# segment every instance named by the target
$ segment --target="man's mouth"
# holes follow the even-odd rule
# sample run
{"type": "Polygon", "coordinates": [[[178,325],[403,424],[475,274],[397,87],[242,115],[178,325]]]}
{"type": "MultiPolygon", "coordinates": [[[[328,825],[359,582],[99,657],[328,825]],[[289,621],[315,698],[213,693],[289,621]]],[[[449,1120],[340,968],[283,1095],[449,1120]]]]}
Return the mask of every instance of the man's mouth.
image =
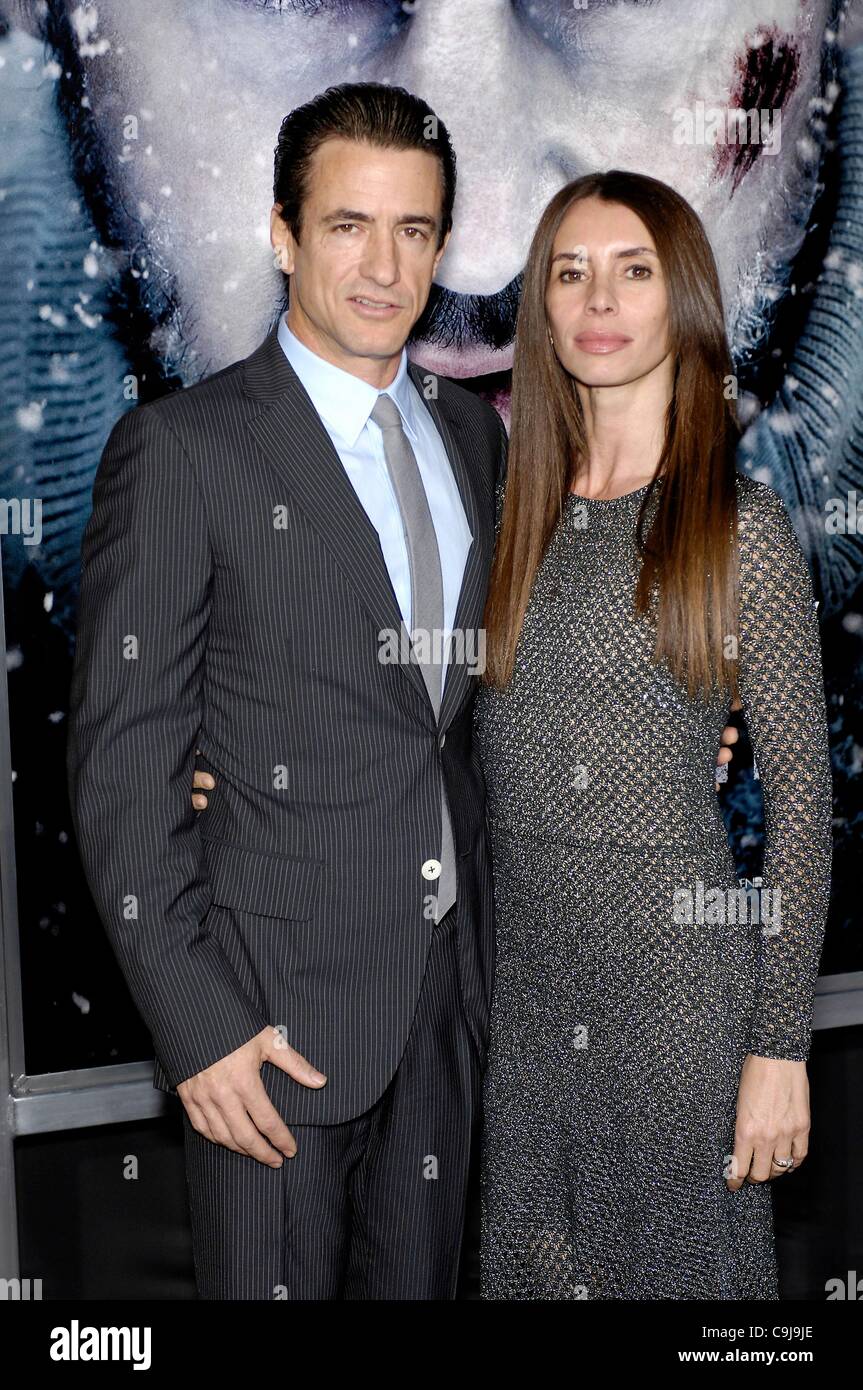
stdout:
{"type": "Polygon", "coordinates": [[[366,296],[353,296],[349,298],[349,302],[356,306],[365,316],[386,317],[401,311],[400,305],[366,296]]]}

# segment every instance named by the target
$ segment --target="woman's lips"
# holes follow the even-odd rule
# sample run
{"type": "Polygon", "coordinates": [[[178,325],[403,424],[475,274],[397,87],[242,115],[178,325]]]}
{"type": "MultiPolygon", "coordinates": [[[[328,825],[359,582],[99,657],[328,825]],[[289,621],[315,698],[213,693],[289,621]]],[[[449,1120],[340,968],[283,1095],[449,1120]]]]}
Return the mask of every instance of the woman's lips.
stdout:
{"type": "Polygon", "coordinates": [[[606,354],[614,352],[627,345],[632,339],[624,335],[612,334],[585,333],[575,336],[575,343],[582,351],[593,354],[606,354]]]}

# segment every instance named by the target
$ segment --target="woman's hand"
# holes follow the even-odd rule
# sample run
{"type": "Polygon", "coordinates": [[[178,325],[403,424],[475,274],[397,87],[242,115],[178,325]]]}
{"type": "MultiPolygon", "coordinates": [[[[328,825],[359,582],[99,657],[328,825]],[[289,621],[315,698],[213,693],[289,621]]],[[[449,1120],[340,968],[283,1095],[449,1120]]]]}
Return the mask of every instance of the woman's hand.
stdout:
{"type": "MultiPolygon", "coordinates": [[[[215,780],[212,775],[199,769],[194,772],[193,782],[192,805],[197,810],[207,809],[208,798],[200,792],[196,792],[194,788],[205,788],[210,790],[215,788],[215,780]]],[[[196,753],[201,751],[196,749],[196,753]]]]}
{"type": "Polygon", "coordinates": [[[731,1190],[739,1189],[744,1181],[761,1182],[780,1176],[792,1168],[773,1164],[773,1159],[793,1158],[793,1168],[798,1167],[807,1154],[810,1123],[809,1090],[805,1062],[765,1058],[749,1053],[744,1060],[738,1092],[734,1150],[727,1186],[731,1190]]]}

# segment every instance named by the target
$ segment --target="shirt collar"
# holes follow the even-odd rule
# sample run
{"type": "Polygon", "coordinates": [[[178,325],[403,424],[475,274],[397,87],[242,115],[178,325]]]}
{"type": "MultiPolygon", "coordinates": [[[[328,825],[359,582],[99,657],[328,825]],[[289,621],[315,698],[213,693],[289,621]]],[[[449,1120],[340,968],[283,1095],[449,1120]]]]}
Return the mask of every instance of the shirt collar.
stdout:
{"type": "MultiPolygon", "coordinates": [[[[299,340],[290,329],[283,313],[278,324],[278,340],[289,362],[296,372],[321,418],[349,447],[354,448],[380,393],[378,389],[351,373],[325,360],[299,340]]],[[[416,443],[417,434],[414,422],[412,382],[407,369],[407,353],[403,347],[396,377],[385,389],[398,406],[407,435],[416,443]]]]}

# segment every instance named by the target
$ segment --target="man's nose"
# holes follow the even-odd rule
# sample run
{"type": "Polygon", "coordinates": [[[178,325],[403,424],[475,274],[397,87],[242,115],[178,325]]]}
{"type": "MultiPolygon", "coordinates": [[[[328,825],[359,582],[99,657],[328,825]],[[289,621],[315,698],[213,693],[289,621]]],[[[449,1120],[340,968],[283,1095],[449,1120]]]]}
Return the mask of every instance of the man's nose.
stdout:
{"type": "Polygon", "coordinates": [[[376,284],[390,286],[399,278],[399,264],[396,246],[392,234],[384,231],[375,231],[368,237],[359,266],[361,273],[376,284]]]}

